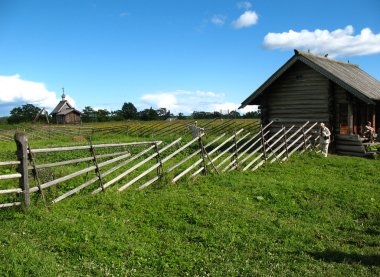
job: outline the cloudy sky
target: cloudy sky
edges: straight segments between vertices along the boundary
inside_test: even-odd
[[[8,115],[10,110],[14,107],[29,103],[51,110],[59,102],[63,85],[68,99],[79,109],[89,106],[111,110],[119,110],[124,102],[133,102],[139,110],[150,107],[157,108],[166,107],[176,114],[180,112],[188,114],[194,111],[224,111],[236,109],[243,100],[293,55],[293,49],[309,50],[317,55],[328,53],[330,57],[358,64],[366,71],[379,80],[380,74],[380,0],[312,1],[276,1],[260,0],[252,1],[212,0],[54,0],[0,0],[0,116]]]

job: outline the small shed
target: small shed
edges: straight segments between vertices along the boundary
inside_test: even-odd
[[[64,91],[63,91],[62,95],[62,99],[50,114],[52,117],[52,123],[57,124],[77,124],[81,123],[81,117],[80,119],[81,112],[75,109],[66,99],[66,97]]]
[[[333,137],[358,135],[362,135],[367,121],[370,121],[375,129],[380,128],[380,82],[361,69],[357,65],[332,59],[326,56],[319,56],[306,52],[295,50],[295,54],[266,81],[246,99],[241,103],[241,108],[250,105],[258,105],[261,112],[261,118],[263,125],[274,120],[273,128],[301,124],[307,121],[314,122],[324,122],[333,132]],[[379,123],[375,122],[377,117]]]

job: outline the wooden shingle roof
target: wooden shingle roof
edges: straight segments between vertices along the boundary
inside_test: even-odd
[[[312,68],[333,82],[337,84],[366,103],[369,104],[373,104],[375,100],[380,100],[380,82],[364,71],[360,69],[358,65],[343,62],[324,57],[311,54],[306,52],[295,50],[295,55],[290,59],[242,103],[240,109],[251,104],[256,104],[254,100],[258,97],[263,94],[265,90],[297,61],[300,61]]]
[[[65,115],[73,111],[79,114],[81,114],[81,112],[72,107],[68,101],[67,100],[63,100],[59,102],[59,103],[54,109],[51,113],[51,115]]]

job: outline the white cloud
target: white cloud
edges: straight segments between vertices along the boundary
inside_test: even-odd
[[[215,15],[211,18],[211,22],[215,25],[219,26],[223,26],[224,25],[227,18],[226,16],[222,15]]]
[[[232,22],[232,26],[237,29],[248,27],[249,27],[256,24],[258,20],[258,16],[255,11],[247,10],[236,20]]]
[[[237,3],[238,8],[241,9],[248,10],[252,8],[252,4],[250,2],[246,1],[242,2]]]
[[[228,111],[237,110],[240,104],[225,101],[225,95],[222,93],[217,93],[209,91],[189,91],[177,90],[179,91],[167,92],[162,92],[142,95],[141,99],[144,105],[139,105],[140,110],[151,107],[155,109],[162,108],[166,108],[176,115],[180,112],[186,114],[190,114],[194,111],[201,111],[210,112],[217,111],[225,113]],[[251,110],[257,110],[257,108],[247,107],[247,109],[239,110],[240,113],[245,113]]]
[[[24,80],[21,79],[20,75],[17,74],[12,76],[0,76],[0,106],[7,107],[8,111],[0,111],[6,114],[14,107],[25,104],[29,103],[39,107],[44,107],[48,109],[53,109],[57,105],[60,100],[57,97],[56,93],[52,91],[48,91],[44,84],[42,83]],[[75,101],[70,96],[66,95],[66,99],[73,105],[75,106]]]
[[[360,34],[354,35],[354,30],[353,26],[349,25],[342,29],[338,29],[333,31],[316,29],[315,31],[303,30],[299,32],[291,30],[281,33],[268,33],[264,38],[264,47],[271,49],[281,49],[285,50],[292,49],[309,49],[312,53],[319,54],[328,54],[332,57],[339,56],[353,56],[368,55],[380,53],[380,34],[374,34],[369,27],[361,30]]]

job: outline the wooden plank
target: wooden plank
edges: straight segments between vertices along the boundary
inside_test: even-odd
[[[351,141],[360,142],[362,141],[360,136],[358,135],[335,135],[335,140],[338,141]]]
[[[89,167],[56,179],[45,183],[40,186],[43,189],[50,187],[57,184],[71,179],[96,169],[96,166],[91,166]],[[102,167],[103,167],[109,164],[116,162],[129,156],[130,156],[129,152],[128,154],[123,155],[109,160],[101,163],[97,166]],[[31,189],[31,193],[32,192],[38,191],[38,187],[35,187]]]
[[[90,157],[84,157],[86,158],[82,158],[69,160],[58,162],[46,164],[39,165],[35,165],[35,167],[36,169],[47,168],[60,166],[65,165],[74,164],[86,161],[90,161],[94,158]],[[28,169],[32,169],[34,167],[30,166],[29,165]]]
[[[285,142],[282,143],[270,152],[267,156],[265,160],[263,160],[260,162],[254,167],[253,167],[251,171],[255,171],[256,170],[269,159],[279,150],[285,145]],[[271,146],[275,146],[279,141],[286,137],[286,135],[295,127],[293,126],[286,131],[282,130],[281,129],[282,135],[273,142]],[[273,148],[271,147],[270,147],[271,149]],[[274,157],[277,158],[277,156]]]
[[[344,151],[340,151],[336,153],[339,155],[353,156],[360,157],[364,157],[365,155],[364,153],[354,152]]]
[[[246,170],[251,166],[260,158],[265,154],[261,153],[244,167],[243,170],[244,171]],[[258,148],[245,157],[244,161],[251,157],[261,149],[263,148],[263,147],[262,143]],[[268,144],[272,140],[279,134],[284,130],[281,129],[270,137],[265,143]],[[244,160],[240,161],[243,162],[243,161]],[[265,133],[264,136],[265,138]],[[261,141],[261,138],[260,139]]]
[[[124,161],[112,168],[101,174],[102,178],[103,178],[117,170],[124,166],[155,148],[155,145],[153,145],[148,148],[129,159],[125,161]],[[74,194],[92,184],[98,181],[98,177],[94,177],[94,178],[75,188],[65,193],[52,201],[53,204],[58,202]],[[103,189],[99,188],[97,190],[101,191]]]
[[[0,180],[13,179],[17,179],[22,177],[23,176],[19,173],[15,173],[13,174],[8,174],[0,175]]]
[[[80,146],[62,147],[51,148],[39,149],[34,149],[33,152],[36,153],[53,152],[62,151],[81,150],[86,149],[90,149],[90,146],[88,145],[84,146]],[[103,144],[93,145],[94,148],[106,148],[111,147],[130,146],[137,145],[150,144],[157,143],[160,141],[151,141],[147,142],[136,142],[128,143],[108,144]]]
[[[303,143],[301,143],[293,149],[288,155],[286,158],[288,159],[291,155],[301,147],[305,144]],[[310,135],[305,139],[308,140],[313,136]],[[305,151],[300,152],[302,153]],[[306,147],[305,148],[306,150]]]
[[[26,133],[24,132],[16,132],[14,136],[17,148],[16,155],[17,153],[18,160],[20,163],[18,166],[17,170],[20,175],[19,180],[19,186],[23,191],[22,197],[22,201],[27,209],[30,205],[30,187],[28,175],[28,155],[27,151],[28,145],[28,138]]]
[[[260,142],[262,142],[262,140],[260,136],[257,140],[252,143],[249,147],[239,154],[240,155],[239,158],[240,158],[244,155],[256,145]],[[255,149],[241,160],[240,163],[241,164],[242,164],[250,158],[256,153],[260,150],[262,149],[262,145],[261,145]],[[228,169],[233,163],[232,162],[226,166],[222,171],[223,172],[227,171]],[[231,171],[237,168],[236,167],[236,166],[233,166],[228,170]],[[266,131],[268,132],[264,133],[264,137],[268,135],[270,132],[271,131]],[[261,135],[261,131],[257,134],[260,135]]]
[[[305,123],[300,127],[293,133],[288,137],[287,138],[287,143],[290,143],[288,142],[292,141],[293,137],[295,137],[298,133],[302,131],[302,129],[306,127],[309,122],[308,120],[306,123]],[[292,146],[292,144],[288,144],[288,146],[286,151],[286,149],[285,149],[279,153],[278,157],[280,157],[289,150]],[[317,124],[316,122],[315,125]],[[301,137],[303,136],[302,134]]]
[[[222,147],[228,142],[235,138],[235,134],[229,138],[226,140],[221,144],[215,148],[213,153]],[[221,156],[228,151],[228,148],[225,150],[217,156],[211,160],[207,163],[207,166],[212,164],[214,162]],[[201,167],[190,176],[193,177],[195,176],[204,170],[204,167]],[[245,129],[240,129],[236,134],[237,135],[243,131]],[[211,153],[211,151],[209,155],[213,154]],[[234,144],[231,146],[234,147]]]
[[[356,146],[362,146],[364,145],[361,141],[357,141],[341,140],[335,140],[335,144],[338,145]]]
[[[222,165],[227,161],[231,159],[235,154],[236,153],[232,153],[229,155],[221,162],[216,166],[218,168]],[[234,145],[236,144],[232,144],[225,150],[219,154],[216,158],[217,159],[221,156],[225,154],[225,153],[229,151],[236,146]],[[248,132],[241,138],[236,142],[237,145],[246,138],[246,137],[250,135],[250,132]],[[252,138],[250,138],[250,139],[243,144],[243,145],[236,149],[238,154],[240,150],[252,140]],[[235,158],[233,162],[235,162],[236,159]],[[238,159],[238,156],[237,157]]]
[[[178,175],[173,178],[172,182],[174,183],[180,179],[182,177],[189,172],[203,161],[203,158],[202,158],[198,160],[192,165],[188,168],[186,169]],[[221,144],[216,147],[209,152],[208,155],[211,155],[233,138],[235,136],[231,136]]]
[[[365,154],[366,150],[365,150],[364,146],[360,145],[361,146],[355,145],[346,145],[336,144],[336,150],[337,152],[341,151],[350,152],[356,152]]]
[[[0,208],[4,208],[9,207],[17,206],[21,205],[21,202],[12,202],[14,203],[10,203],[0,204]]]
[[[302,134],[299,136],[288,145],[289,150],[293,145],[294,145],[301,139],[303,138],[303,134]],[[283,162],[289,158],[300,146],[295,148],[289,152],[288,156],[283,158],[281,161]],[[318,124],[317,122],[311,126],[303,133],[307,134]],[[300,144],[301,146],[304,144]],[[304,128],[303,126],[302,128]]]
[[[245,146],[257,137],[261,135],[262,133],[262,131],[264,131],[268,128],[273,124],[273,121],[272,121],[269,123],[258,132],[251,138],[241,146],[239,147],[238,152],[242,150]],[[259,142],[260,142],[261,138],[258,139],[260,140],[258,140],[252,144],[246,149],[238,154],[237,159],[239,159],[246,153],[251,149]],[[224,172],[230,168],[235,162],[235,160],[233,160],[221,171]],[[225,163],[228,159],[227,158],[220,163],[217,167],[219,167]],[[239,162],[241,163],[244,163],[249,157],[246,158]],[[264,137],[268,135],[269,133],[269,131],[268,131],[264,133]],[[233,166],[230,170],[231,171],[235,169],[236,167],[237,166]]]
[[[168,169],[167,172],[170,172],[190,159],[201,152],[201,150],[199,149],[197,150],[179,162]],[[210,146],[216,142],[217,141],[221,139],[226,134],[222,134],[207,144],[205,147],[206,148]]]
[[[19,165],[20,163],[20,161],[9,161],[7,162],[0,162],[0,166],[15,165]]]
[[[127,170],[113,179],[109,181],[105,184],[103,186],[104,189],[108,188],[110,186],[118,181],[127,175],[132,172],[139,167],[143,165],[158,155],[157,151],[156,153],[154,153],[145,159]],[[159,151],[159,153],[161,153],[168,149],[173,145],[176,143],[177,143],[183,138],[179,138],[170,144],[166,146]],[[93,191],[93,195],[95,193],[102,191],[98,189]]]
[[[198,140],[200,136],[196,138],[195,138],[180,148],[163,159],[162,160],[162,161],[157,163],[150,168],[143,172],[139,175],[133,179],[123,186],[118,189],[118,191],[122,191],[124,190],[146,175],[150,172],[157,168],[182,151]],[[140,187],[142,189],[151,184],[152,183],[148,182],[150,184],[146,185],[146,184]]]
[[[12,188],[14,189],[10,189],[0,190],[0,194],[8,194],[17,193],[21,193],[22,191],[22,189],[18,188]]]

